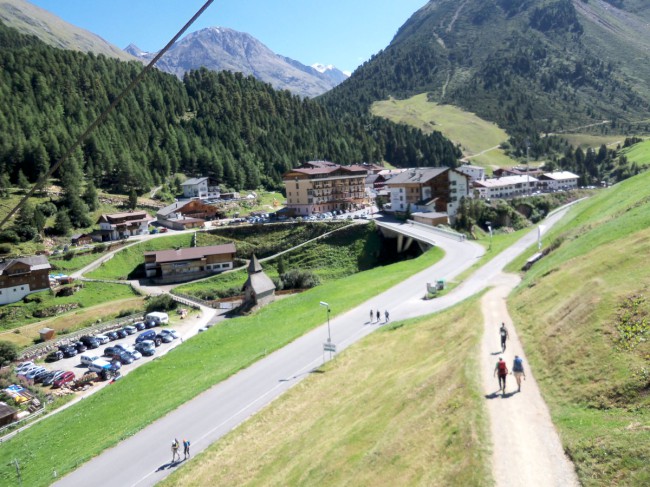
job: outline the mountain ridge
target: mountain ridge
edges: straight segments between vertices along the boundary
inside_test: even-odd
[[[323,94],[345,80],[347,76],[338,69],[332,68],[321,71],[284,56],[277,54],[251,35],[228,28],[215,26],[202,29],[189,34],[174,44],[158,62],[157,67],[182,79],[187,72],[202,67],[216,71],[228,70],[254,76],[260,80],[271,84],[275,89],[288,90],[301,96],[314,97]],[[145,62],[151,60],[156,53],[143,52],[132,43],[124,50]]]
[[[59,17],[24,0],[0,0],[0,20],[9,26],[14,28],[23,33],[34,35],[46,43],[54,47],[79,51],[89,53],[100,54],[126,61],[134,61],[134,57],[95,34],[91,32],[64,21]]]

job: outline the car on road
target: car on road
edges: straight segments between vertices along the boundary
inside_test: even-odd
[[[45,362],[54,362],[60,360],[64,358],[64,355],[62,351],[58,350],[51,352],[46,356]]]
[[[43,386],[51,386],[55,380],[59,378],[66,371],[62,370],[56,370],[51,372],[45,376],[42,382]]]
[[[74,372],[70,371],[66,371],[53,382],[52,386],[53,388],[57,388],[61,387],[66,384],[70,383],[75,380],[75,376]]]
[[[155,343],[151,340],[145,340],[138,342],[135,346],[135,350],[139,351],[143,356],[151,356],[155,354]]]

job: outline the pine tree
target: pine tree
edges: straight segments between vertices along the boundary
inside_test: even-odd
[[[68,215],[68,211],[62,208],[57,211],[54,227],[54,231],[59,235],[65,236],[69,233],[72,228],[72,224]]]
[[[132,188],[129,193],[128,204],[128,208],[134,211],[137,206],[138,198],[135,188]]]

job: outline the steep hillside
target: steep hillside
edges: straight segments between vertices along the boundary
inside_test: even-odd
[[[419,10],[404,24],[388,47],[358,69],[350,79],[324,97],[334,108],[354,104],[362,111],[373,101],[395,97],[404,98],[427,91],[432,101],[457,105],[507,129],[510,134],[534,136],[541,131],[547,132],[608,120],[619,124],[649,117],[650,109],[646,95],[650,92],[650,78],[644,74],[647,66],[639,70],[638,66],[645,59],[650,38],[648,7],[638,0],[606,3],[601,0],[542,0],[538,1],[490,0],[433,0]]]
[[[647,460],[650,456],[650,290],[650,200],[647,189],[650,184],[650,173],[644,173],[603,191],[575,208],[562,226],[547,237],[546,244],[554,249],[526,274],[523,283],[508,303],[530,361],[561,434],[566,450],[574,461],[584,485],[649,485],[650,471]]]
[[[189,71],[204,67],[211,70],[219,71],[226,70],[251,75],[264,82],[271,84],[275,89],[282,90],[286,89],[302,96],[314,97],[328,91],[346,78],[340,71],[333,69],[320,71],[275,53],[251,35],[222,27],[211,27],[191,33],[173,45],[157,64],[157,68],[181,78]],[[146,62],[154,57],[156,53],[146,53],[131,44],[126,51]]]
[[[63,49],[67,49],[106,55],[106,56],[123,60],[134,60],[134,57],[89,31],[77,27],[64,21],[55,15],[24,0],[0,0],[0,21],[22,33],[34,35],[49,45]]]

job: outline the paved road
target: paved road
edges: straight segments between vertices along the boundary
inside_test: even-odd
[[[174,437],[191,439],[194,455],[204,449],[305,377],[324,361],[323,344],[327,338],[327,325],[324,324],[211,389],[86,464],[60,481],[55,485],[64,486],[92,485],[97,486],[150,486],[165,478],[176,465],[171,465],[171,441]],[[431,313],[450,306],[485,288],[507,263],[535,241],[537,234],[535,230],[481,268],[451,293],[438,299],[427,301],[423,300],[426,283],[440,278],[450,280],[471,266],[484,251],[479,245],[441,237],[437,238],[438,245],[447,252],[442,261],[361,305],[331,320],[332,340],[340,351],[375,330],[379,324],[369,322],[369,309],[389,309],[392,319],[403,319]],[[550,227],[562,214],[557,214],[545,223]],[[336,303],[329,303],[335,311]]]

